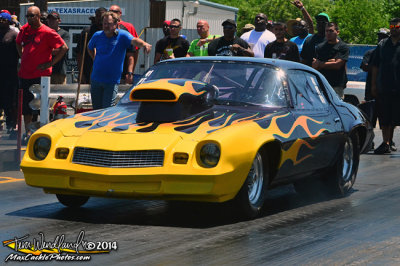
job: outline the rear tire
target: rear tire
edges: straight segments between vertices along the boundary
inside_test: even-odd
[[[237,195],[235,199],[236,204],[239,208],[242,215],[246,218],[252,219],[260,215],[263,206],[265,201],[267,186],[269,180],[269,176],[266,162],[268,162],[265,154],[262,156],[260,152],[258,152],[255,157],[250,170],[246,179],[243,185]]]
[[[335,164],[326,182],[328,192],[334,195],[338,196],[342,196],[346,195],[350,191],[353,186],[355,182],[359,164],[360,153],[359,140],[358,135],[355,133],[347,137],[341,151],[339,158]]]
[[[75,208],[81,207],[83,205],[89,200],[89,197],[87,196],[78,196],[72,195],[56,194],[56,196],[59,202],[66,206],[66,207]]]

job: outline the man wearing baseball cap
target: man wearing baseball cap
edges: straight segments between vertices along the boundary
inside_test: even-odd
[[[170,35],[170,30],[169,25],[170,27],[171,21],[169,20],[165,20],[163,23],[163,28],[162,28],[164,36],[165,37],[169,35]]]
[[[10,138],[16,138],[16,129],[15,131],[17,115],[17,98],[18,78],[17,74],[18,54],[16,47],[16,40],[18,33],[10,28],[11,16],[7,11],[0,14],[0,70],[0,109],[4,110],[6,118],[7,133],[10,133]]]
[[[301,51],[300,55],[302,63],[306,64],[307,65],[312,66],[313,59],[316,58],[315,49],[315,47],[325,41],[325,27],[330,21],[328,14],[322,12],[315,16],[317,23],[317,33],[314,34],[306,39],[303,45],[302,51]]]
[[[248,43],[239,37],[235,36],[236,30],[237,30],[235,21],[231,19],[227,19],[222,23],[224,35],[220,38],[214,40],[209,44],[208,49],[208,56],[245,56],[254,57],[254,54],[250,47]]]
[[[53,71],[51,77],[51,83],[54,84],[65,84],[66,82],[66,53],[63,58],[57,63],[53,66]],[[59,27],[59,25],[61,22],[60,14],[55,11],[53,11],[48,14],[48,26],[57,32],[61,37],[64,41],[64,42],[68,44],[70,39],[69,33],[65,30]]]

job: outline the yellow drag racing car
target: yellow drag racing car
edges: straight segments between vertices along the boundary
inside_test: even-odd
[[[203,57],[167,60],[148,69],[141,80],[113,107],[75,115],[49,124],[41,128],[32,135],[21,165],[27,184],[57,195],[60,202],[69,207],[82,206],[90,196],[193,201],[222,202],[232,200],[245,216],[252,218],[258,215],[264,203],[269,188],[283,184],[294,183],[299,192],[307,190],[304,182],[310,178],[321,180],[324,186],[318,188],[343,196],[353,187],[358,169],[360,153],[368,150],[373,135],[371,126],[358,109],[340,99],[320,73],[304,65],[287,61],[249,58]]]

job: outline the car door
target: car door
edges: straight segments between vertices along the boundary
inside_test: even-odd
[[[343,140],[343,127],[339,116],[336,110],[330,102],[323,84],[318,76],[314,73],[296,69],[287,71],[288,86],[290,91],[293,107],[293,111],[296,121],[296,129],[298,137],[297,171],[302,172],[307,172],[312,171],[329,166],[334,161]]]

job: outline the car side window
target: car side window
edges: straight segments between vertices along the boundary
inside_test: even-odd
[[[260,103],[266,104],[272,106],[282,107],[283,106],[287,106],[287,101],[285,92],[283,84],[281,79],[278,74],[278,71],[264,71],[263,75],[259,78],[258,83],[255,87],[259,92],[257,97]]]
[[[328,108],[328,102],[320,86],[317,78],[314,74],[307,72],[299,70],[288,70],[288,78],[289,86],[292,96],[293,104],[296,109],[324,109]]]

